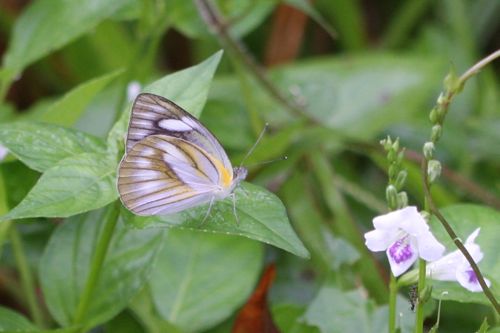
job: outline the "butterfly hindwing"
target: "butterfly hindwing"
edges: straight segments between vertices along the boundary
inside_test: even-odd
[[[138,96],[135,101],[132,110],[127,137],[127,152],[131,150],[134,145],[148,136],[160,134],[182,139],[196,145],[221,162],[226,169],[232,170],[231,164],[223,148],[213,134],[207,129],[194,117],[177,105],[169,100],[157,95],[147,93],[143,93]]]
[[[221,186],[225,187],[230,185],[232,181],[232,176],[222,164],[202,148],[197,145],[183,139],[164,135],[149,135],[133,145],[121,161],[118,174],[118,188],[122,202],[130,210],[139,215],[171,214],[193,206],[208,202],[212,199]]]

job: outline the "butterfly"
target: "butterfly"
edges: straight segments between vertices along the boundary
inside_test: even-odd
[[[120,163],[118,170],[118,189],[121,200],[125,207],[134,213],[141,216],[171,214],[204,204],[209,203],[208,215],[214,201],[224,199],[232,194],[234,200],[233,190],[247,175],[247,169],[243,167],[233,167],[225,151],[215,136],[194,117],[182,108],[166,98],[151,93],[142,93],[134,100],[126,140],[126,152]]]

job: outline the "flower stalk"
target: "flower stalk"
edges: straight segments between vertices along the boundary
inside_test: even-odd
[[[439,176],[441,168],[439,162],[433,159],[431,154],[429,154],[429,147],[435,148],[436,144],[442,136],[443,128],[443,124],[453,97],[462,90],[467,80],[477,73],[484,67],[495,59],[500,57],[500,50],[497,50],[474,65],[461,76],[457,78],[453,70],[451,71],[444,80],[445,91],[440,94],[437,100],[436,106],[430,112],[429,118],[433,126],[430,137],[431,141],[424,144],[424,158],[422,161],[422,172],[424,193],[427,207],[429,212],[437,217],[454,243],[469,263],[483,291],[499,315],[500,313],[500,306],[488,286],[474,259],[441,213],[433,201],[430,191],[431,184],[436,181]]]

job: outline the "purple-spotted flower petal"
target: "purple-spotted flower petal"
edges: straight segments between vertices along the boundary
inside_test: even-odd
[[[434,261],[427,265],[427,274],[431,279],[443,281],[456,281],[465,288],[473,292],[483,291],[474,272],[468,262],[459,250],[455,250],[438,260]],[[480,262],[484,256],[479,245],[474,242],[479,233],[480,228],[477,228],[467,239],[464,245],[476,263]],[[486,284],[490,286],[491,284],[489,280],[485,279]]]
[[[405,272],[419,257],[426,260],[435,260],[440,258],[445,250],[444,246],[437,241],[430,231],[428,226],[424,219],[418,212],[417,207],[411,206],[387,214],[375,217],[373,221],[375,229],[365,234],[366,246],[372,251],[376,252],[385,250],[389,260],[391,270],[394,276],[398,276]]]

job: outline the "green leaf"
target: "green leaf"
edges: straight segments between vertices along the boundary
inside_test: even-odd
[[[58,126],[48,124],[27,122],[18,122],[14,123],[0,125],[0,143],[7,147],[11,153],[32,169],[42,172],[54,166],[59,162],[66,158],[75,156],[84,153],[95,153],[104,152],[106,148],[102,140],[82,132]]]
[[[235,203],[231,197],[218,201],[213,204],[210,213],[205,222],[203,222],[208,210],[208,204],[199,206],[173,215],[142,217],[129,215],[129,221],[139,227],[153,226],[180,227],[185,229],[241,236],[267,243],[283,249],[301,257],[308,258],[309,253],[293,230],[288,219],[285,208],[279,198],[263,188],[245,182],[235,189]],[[237,220],[234,213],[236,208]]]
[[[133,313],[135,318],[139,319],[145,328],[148,333],[162,333],[166,332],[173,333],[182,333],[181,330],[176,327],[162,318],[160,316],[155,309],[150,293],[150,289],[147,285],[146,287],[142,289],[140,293],[133,298],[129,305],[130,309]]]
[[[217,5],[226,19],[232,23],[229,26],[232,34],[236,37],[244,36],[254,29],[261,23],[262,23],[275,7],[277,1],[263,0],[240,0],[238,1],[218,1]],[[209,31],[206,25],[201,18],[194,1],[173,0],[167,0],[167,9],[166,14],[174,27],[181,32],[191,38],[205,37],[209,35]]]
[[[40,270],[41,285],[48,308],[59,324],[66,326],[72,322],[82,292],[89,274],[89,270],[96,244],[103,227],[104,210],[97,211],[72,217],[59,226],[52,236],[41,259]],[[164,231],[156,229],[141,230],[126,228],[119,222],[114,233],[93,294],[94,296],[83,321],[84,325],[91,327],[108,320],[121,311],[135,294],[142,288],[148,277],[155,260],[156,254],[162,243]]]
[[[112,15],[135,0],[114,1],[100,0],[92,0],[81,2],[62,0],[39,0],[33,2],[22,14],[15,24],[10,40],[9,46],[3,61],[3,65],[8,72],[8,76],[12,78],[18,75],[25,67],[61,47],[95,27],[98,23]]]
[[[388,305],[376,307],[373,301],[365,298],[363,290],[356,290],[344,292],[334,287],[325,286],[321,289],[316,297],[310,304],[303,318],[306,323],[318,327],[322,333],[370,333],[387,332]],[[400,314],[399,321],[401,332],[412,332],[415,314],[409,310],[408,301],[402,298],[398,298],[397,305],[397,313]]]
[[[500,212],[485,206],[466,204],[447,206],[441,212],[463,242],[476,228],[481,227],[479,235],[475,242],[479,244],[484,256],[478,265],[483,275],[489,279],[492,284],[491,288],[496,298],[500,300],[500,244],[497,237],[500,233]],[[456,282],[431,281],[432,289],[432,296],[437,299],[450,300],[462,302],[473,302],[489,304],[489,302],[483,293],[479,292],[474,293],[469,291]],[[432,229],[436,237],[447,249],[447,253],[458,250],[444,229],[438,221],[433,218],[432,225]],[[447,295],[442,293],[447,291]]]
[[[144,88],[143,92],[153,93],[170,99],[196,117],[200,115],[207,98],[208,93],[213,76],[222,56],[222,51],[219,51],[206,60],[199,64],[166,76],[152,83]],[[108,137],[108,144],[113,152],[117,150],[117,141],[120,145],[126,133],[131,110],[127,109],[122,115],[111,131]]]
[[[88,105],[101,90],[106,87],[109,83],[123,72],[123,70],[118,70],[112,72],[85,82],[79,85],[66,94],[43,112],[44,113],[34,115],[36,120],[54,124],[58,124],[64,126],[71,126],[75,124],[85,110]]]
[[[387,127],[399,121],[411,119],[412,114],[419,112],[425,107],[433,87],[428,83],[436,80],[439,62],[432,58],[414,57],[386,54],[373,55],[368,56],[350,57],[346,59],[333,58],[309,61],[282,68],[272,73],[275,80],[280,86],[285,87],[295,86],[301,96],[305,99],[307,112],[320,123],[345,135],[359,139],[370,139]]]
[[[302,318],[301,318],[305,310],[305,309],[296,305],[288,304],[280,304],[272,308],[273,319],[282,332],[293,333],[319,333],[318,327],[309,326],[303,322]]]
[[[213,76],[222,56],[222,51],[219,51],[198,65],[174,73],[154,82],[146,87],[143,91],[157,94],[167,98],[173,101],[177,104],[182,107],[195,117],[199,117],[205,104],[210,86]]]
[[[0,332],[38,332],[38,330],[35,325],[34,325],[26,318],[22,315],[9,309],[0,306]]]
[[[79,155],[69,157],[61,161],[46,171],[21,203],[7,214],[0,218],[2,220],[36,217],[66,217],[102,207],[116,199],[118,195],[116,188],[115,173],[116,163],[104,153],[84,153]]]
[[[171,230],[162,249],[159,254],[157,263],[153,271],[150,282],[152,296],[157,309],[161,316],[166,320],[186,331],[199,331],[212,326],[230,316],[245,300],[251,292],[260,272],[263,256],[262,246],[258,243],[230,236],[188,232],[184,230]]]
[[[331,25],[325,19],[317,9],[313,6],[311,4],[308,0],[285,0],[285,2],[307,14],[309,16],[315,21],[334,39],[337,35],[335,31]]]

